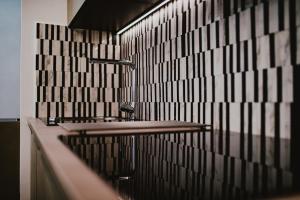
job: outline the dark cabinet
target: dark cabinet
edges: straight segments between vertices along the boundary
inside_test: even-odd
[[[166,0],[102,0],[69,0],[68,7],[69,28],[78,29],[87,29],[108,31],[112,32],[116,32],[120,30],[128,24],[136,19],[157,5],[158,5]]]

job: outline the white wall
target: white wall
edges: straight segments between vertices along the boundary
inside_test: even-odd
[[[20,192],[21,200],[26,199],[30,200],[30,132],[26,122],[26,117],[34,117],[35,109],[35,103],[36,90],[35,81],[36,77],[35,72],[35,57],[36,43],[35,36],[36,24],[37,22],[62,25],[67,25],[67,0],[22,0],[21,11],[21,44],[20,77],[20,116],[21,120],[20,141]]]
[[[68,13],[67,17],[68,19],[68,23],[72,22],[71,21],[79,10],[81,6],[82,6],[85,1],[86,0],[68,0],[68,4],[67,2],[68,8]]]

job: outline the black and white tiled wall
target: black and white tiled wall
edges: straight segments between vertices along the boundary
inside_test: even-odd
[[[112,58],[124,58],[134,61],[136,65],[138,92],[137,117],[144,120],[172,120],[189,121],[213,125],[213,131],[204,133],[172,134],[157,136],[145,136],[137,139],[137,151],[139,174],[138,184],[142,191],[161,186],[170,186],[170,199],[244,199],[261,195],[269,195],[299,188],[300,179],[298,154],[300,141],[299,128],[297,121],[299,111],[300,39],[300,1],[294,0],[173,0],[127,31],[118,38],[106,32],[87,31],[79,32],[60,26],[37,24],[38,52],[36,57],[37,81],[37,116],[82,116],[119,115],[117,108],[119,100],[132,101],[132,74],[130,69],[88,64],[87,59],[91,57]],[[78,139],[70,143],[82,158],[98,172],[115,169],[120,165],[116,144],[130,147],[129,138],[119,139],[102,149],[103,138],[96,137],[83,143]],[[107,159],[98,157],[103,150]]]
[[[212,125],[215,132],[199,136],[201,145],[194,147],[184,144],[184,148],[189,150],[182,153],[193,160],[201,160],[209,166],[220,166],[223,170],[223,178],[231,176],[237,187],[247,193],[262,192],[280,191],[280,187],[287,188],[299,186],[299,173],[297,169],[300,165],[296,155],[299,150],[299,126],[297,122],[299,110],[299,83],[297,79],[299,75],[300,53],[300,2],[295,0],[175,0],[169,3],[121,35],[121,58],[132,60],[137,64],[138,84],[138,118],[146,120],[176,120],[197,122]],[[128,92],[132,87],[131,82],[122,82],[122,93],[130,100]],[[195,151],[200,150],[203,154],[197,158],[193,157]],[[192,172],[187,167],[182,165],[183,174]],[[159,160],[164,159],[154,152],[150,160],[154,157]],[[164,143],[172,146],[173,142],[164,139]],[[157,180],[166,180],[166,178],[157,176]],[[205,175],[210,172],[205,171],[198,172]],[[229,171],[236,169],[236,174]],[[162,161],[171,164],[168,160]]]
[[[119,116],[118,106],[120,89],[120,67],[116,65],[93,64],[89,63],[89,58],[120,59],[120,42],[118,37],[107,32],[84,30],[78,31],[69,29],[63,26],[37,23],[37,33],[36,76],[37,93],[36,98],[36,117],[72,117],[105,116]]]

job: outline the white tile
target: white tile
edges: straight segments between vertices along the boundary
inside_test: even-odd
[[[63,48],[62,55],[64,56],[68,56],[69,54],[69,42],[63,42]]]
[[[210,49],[215,49],[216,47],[216,41],[217,43],[216,34],[216,23],[212,23],[211,25],[210,23],[210,34],[209,32],[210,36]]]
[[[212,68],[211,61],[211,51],[207,51],[206,53],[205,51],[205,76],[209,76],[213,75],[211,73],[211,66]]]
[[[269,69],[267,73],[269,74],[267,74],[268,80],[268,101],[273,102],[274,102],[278,101],[277,96],[277,69],[275,68],[271,68],[273,69]]]
[[[295,10],[296,16],[296,25],[297,27],[300,26],[300,2],[299,1],[295,1],[296,6]],[[286,0],[285,3],[287,4],[289,1]],[[284,6],[287,7],[286,9],[288,9],[288,7],[289,6]],[[284,14],[287,15],[288,15],[288,13]]]
[[[289,103],[281,103],[280,106],[280,138],[283,139],[290,139],[291,137],[291,104]]]
[[[53,56],[45,55],[47,56],[44,56],[45,61],[44,59],[45,67],[44,65],[45,68],[43,69],[48,70],[53,70]]]
[[[203,27],[199,30],[201,31],[201,36],[203,36],[199,39],[201,39],[202,47],[202,51],[206,51],[208,50],[207,41],[207,27]]]
[[[283,67],[282,70],[282,90],[283,102],[293,102],[293,67],[289,66],[290,67]]]
[[[252,103],[252,130],[253,135],[260,135],[261,131],[261,104],[259,103]]]
[[[52,40],[52,55],[58,55],[59,57],[60,53],[60,41]]]
[[[298,28],[297,29],[297,37],[296,35],[297,39],[296,43],[297,41],[296,49],[297,47],[296,55],[297,59],[296,57],[296,63],[299,64],[300,64],[300,27]]]
[[[205,20],[206,24],[210,24],[212,21],[212,17],[211,8],[212,4],[211,6],[211,0],[207,0],[209,1],[204,1],[206,10],[205,15],[206,13]]]
[[[289,31],[282,31],[275,34],[275,60],[276,66],[283,66],[290,65],[291,61],[290,48],[290,38]]]
[[[44,39],[45,37],[45,24],[43,24],[39,23],[39,37],[38,38]]]
[[[254,72],[252,71],[248,71],[246,74],[246,101],[249,102],[253,102],[254,100]]]
[[[277,32],[279,29],[279,19],[278,15],[279,17],[278,8],[278,1],[271,1],[267,4],[269,4],[269,32],[272,33]]]
[[[238,65],[237,60],[237,45],[235,44],[233,45],[232,46],[232,60],[233,58],[232,66],[233,72],[237,72],[237,66],[238,68],[237,63]]]
[[[199,5],[198,3],[198,21],[199,27],[203,26],[203,12],[204,6],[203,8],[203,3],[202,1]]]
[[[270,47],[269,36],[264,36],[258,39],[257,40],[257,47],[256,51],[257,55],[257,65],[258,69],[269,68],[270,66]]]
[[[234,81],[235,87],[235,102],[242,102],[242,74],[240,73],[236,73],[234,77],[235,79],[235,83]]]
[[[231,103],[230,106],[230,116],[229,114],[230,120],[230,131],[239,133],[240,131],[240,118],[241,120],[240,111],[240,104],[238,103]]]
[[[229,43],[232,44],[236,43],[236,30],[235,32],[236,28],[236,17],[237,16],[233,15],[228,18],[229,22]]]
[[[45,102],[40,102],[39,105],[39,117],[47,117],[47,103]]]
[[[250,39],[251,35],[251,20],[250,9],[249,9],[242,11],[240,14],[240,41],[242,41]]]
[[[271,137],[274,138],[275,136],[275,110],[274,103],[266,103],[265,106],[265,112],[266,110],[265,116],[266,122],[265,120],[266,130],[266,135],[267,137]]]
[[[190,11],[191,23],[191,30],[194,30],[196,27],[196,20],[195,19],[196,15],[195,11],[196,13],[195,9],[195,5],[191,5]]]
[[[264,14],[263,3],[261,3],[256,6],[255,7],[255,24],[256,24],[255,28],[256,32],[256,37],[260,37],[260,36],[264,35]]]
[[[82,30],[73,30],[74,37],[74,41],[81,42],[83,42],[83,35],[84,31]]]
[[[225,22],[224,20],[220,20],[219,23],[219,39],[220,47],[224,46],[226,42],[225,37]]]
[[[215,97],[216,97],[215,101],[218,102],[223,102],[224,100],[224,77],[223,75],[219,75],[215,77]]]
[[[63,93],[63,102],[65,102],[65,105],[67,101],[68,103],[68,88],[64,87],[63,89],[62,87]]]

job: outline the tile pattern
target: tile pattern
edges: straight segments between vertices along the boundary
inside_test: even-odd
[[[163,200],[168,199],[229,199],[248,199],[290,191],[292,183],[293,175],[288,169],[279,169],[275,166],[270,166],[257,162],[250,162],[248,160],[236,157],[244,152],[237,152],[238,148],[234,146],[230,149],[232,155],[227,154],[225,148],[223,154],[219,152],[220,149],[216,146],[212,150],[210,142],[209,135],[214,134],[215,138],[214,143],[219,144],[220,141],[226,140],[225,136],[217,131],[212,132],[176,133],[163,134],[154,136],[136,136],[136,153],[137,163],[135,172],[132,179],[125,181],[116,181],[113,177],[129,174],[132,161],[130,145],[132,141],[129,136],[107,137],[94,135],[86,137],[84,136],[64,136],[60,139],[94,171],[111,183],[121,194],[121,198],[138,200],[141,199],[159,199]],[[233,134],[232,132],[230,140],[236,142],[239,138],[239,133]],[[281,139],[280,143],[286,146],[290,145],[288,139]],[[282,166],[289,166],[289,160],[281,160]],[[253,136],[253,143],[259,142],[260,136]],[[259,157],[259,151],[253,151],[253,157]],[[273,142],[271,138],[266,138],[268,143]]]
[[[90,137],[72,136],[61,136],[60,139],[65,144],[76,154],[90,167],[97,173],[98,173],[105,177],[110,177],[115,176],[119,174],[119,146],[118,146],[120,138],[116,137],[106,137],[94,136]]]
[[[174,0],[126,32],[121,37],[121,43],[115,42],[121,52],[120,57],[132,60],[137,63],[138,87],[138,117],[145,120],[177,120],[198,122],[213,125],[215,131],[204,133],[171,134],[158,136],[146,136],[137,138],[137,178],[133,180],[132,188],[126,188],[128,197],[132,189],[136,199],[206,199],[246,199],[282,193],[300,189],[299,169],[300,165],[298,156],[300,139],[298,118],[299,106],[300,67],[300,1],[293,0]],[[80,136],[72,138],[62,138],[91,168],[101,175],[114,176],[131,165],[130,147],[131,142],[130,137],[116,138],[102,138],[98,136],[86,138]],[[119,83],[123,99],[131,101],[131,72],[126,69],[117,71],[124,78]],[[65,55],[79,57],[68,50],[79,47],[70,41],[71,37],[51,29],[40,39],[47,40],[51,38],[64,38],[64,42],[71,43],[70,47],[55,56]],[[52,42],[39,42],[40,52],[47,52],[48,47],[53,46]],[[39,100],[53,98],[40,92]],[[81,104],[77,95],[71,95],[71,99]],[[53,114],[62,112],[52,108],[47,111]],[[79,114],[75,102],[74,111],[68,113]],[[82,36],[80,44],[89,41]],[[96,114],[102,112],[97,105]],[[88,57],[89,51],[88,51],[81,57]],[[92,67],[83,72],[89,73]],[[47,53],[52,55],[52,50]]]
[[[214,143],[218,144],[218,142],[225,140],[219,132],[215,131],[216,132],[175,134],[141,137],[138,141],[138,167],[136,178],[137,188],[133,191],[137,191],[138,199],[252,199],[258,197],[272,195],[284,192],[289,191],[292,183],[292,174],[289,170],[280,169],[274,166],[270,166],[257,162],[251,162],[238,156],[243,152],[236,152],[238,148],[230,147],[233,151],[229,154],[225,152],[221,154],[216,144],[212,149],[211,142],[208,137],[213,133],[215,137]],[[239,134],[230,133],[230,140],[236,140],[238,145]],[[289,145],[289,140],[281,140],[282,144]],[[259,156],[259,151],[254,151],[252,156]],[[253,137],[254,142],[261,139],[257,136]],[[266,138],[267,142],[272,142],[270,138]],[[288,164],[283,161],[283,165]]]
[[[120,66],[114,65],[90,64],[87,59],[91,58],[120,59],[120,45],[119,38],[107,32],[103,32],[86,30],[72,30],[62,26],[38,23],[36,27],[37,46],[36,63],[36,117],[74,117],[97,116],[119,116],[118,106],[121,80]]]
[[[300,40],[300,2],[292,0],[174,0],[121,35],[121,57],[137,62],[138,92],[138,117],[145,120],[174,120],[189,121],[212,125],[217,132],[205,135],[201,140],[205,145],[199,147],[198,151],[204,152],[195,162],[202,160],[226,167],[223,178],[229,177],[244,185],[239,187],[243,193],[254,194],[253,188],[245,188],[245,184],[240,182],[244,177],[246,181],[255,179],[254,183],[255,190],[266,195],[271,194],[275,191],[280,192],[279,187],[300,189],[299,172],[300,162],[296,155],[299,150],[300,137],[298,133],[300,129],[297,120],[299,111],[299,88]],[[131,102],[130,92],[132,87],[130,81],[122,81],[122,95]],[[167,164],[172,165],[169,161],[160,157],[161,150],[152,154]],[[189,170],[186,166],[181,166],[181,170],[188,174],[196,170]],[[167,179],[164,175],[156,174],[153,178],[158,180]],[[200,168],[199,174],[208,175],[212,173]],[[131,74],[125,71],[126,80],[130,80]],[[187,151],[186,157],[193,158],[191,153]],[[229,188],[234,183],[225,181]],[[143,159],[151,160],[152,156],[147,156]],[[157,140],[156,146],[163,141]],[[174,152],[177,148],[167,150]],[[285,177],[284,173],[291,174]],[[192,148],[187,144],[187,149]],[[271,174],[276,174],[273,179]]]

